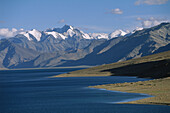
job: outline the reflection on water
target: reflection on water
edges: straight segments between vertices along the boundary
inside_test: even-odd
[[[143,95],[131,93],[125,93],[110,91],[87,88],[87,86],[103,84],[116,83],[129,82],[142,80],[146,80],[146,79],[131,77],[84,77],[62,78],[48,78],[46,77],[70,71],[72,70],[62,69],[63,70],[58,69],[54,70],[41,70],[35,71],[37,70],[17,71],[9,71],[11,72],[6,71],[0,72],[0,113],[153,113],[151,112],[158,113],[165,113],[170,110],[170,107],[166,106],[150,105],[134,105],[116,104],[117,102],[137,99],[138,98],[144,98],[149,96],[147,95]]]

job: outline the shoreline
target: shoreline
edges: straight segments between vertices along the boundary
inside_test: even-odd
[[[130,99],[126,99],[121,101],[115,102],[110,102],[108,103],[112,103],[119,104],[126,103],[139,100],[144,99],[151,97],[155,97],[154,96],[142,93],[137,93],[135,94],[143,95],[147,96],[149,97],[139,97]],[[127,93],[129,92],[124,92],[111,90],[103,89],[95,88],[91,88],[91,87],[90,85],[90,89],[94,89],[103,90],[111,92],[122,93]],[[134,93],[132,93],[133,95],[134,94],[136,93]],[[89,87],[88,86],[88,88],[89,88]]]
[[[101,76],[106,77],[107,76],[111,76],[111,73],[106,73],[92,74],[78,74],[80,73],[76,74],[71,74],[76,71],[71,71],[73,72],[61,74],[57,75],[51,76],[51,78],[62,77],[94,77]],[[78,71],[79,71],[79,70],[78,69]]]
[[[166,77],[168,78],[158,79],[150,80],[146,81],[142,81],[125,83],[107,84],[103,85],[89,86],[89,88],[102,89],[100,90],[116,91],[126,93],[132,93],[145,94],[149,96],[149,95],[152,97],[147,97],[142,99],[138,99],[133,101],[118,102],[118,104],[142,104],[159,105],[166,105],[170,106],[170,97],[169,99],[170,93],[170,87],[169,89],[170,83],[170,77]]]
[[[154,79],[154,80],[126,83],[111,84],[94,86],[88,86],[91,87],[101,89],[111,90],[124,92],[133,93],[141,93],[151,95],[155,97],[151,97],[144,99],[128,102],[125,103],[128,104],[143,104],[170,105],[170,69],[170,51],[166,51],[161,53],[160,53],[133,59],[120,62],[113,63],[111,64],[106,64],[94,67],[81,70],[74,71],[67,73],[62,74],[52,77],[79,77],[106,76],[130,76],[142,78],[150,78]]]
[[[84,69],[94,67],[92,66],[85,65],[82,65],[78,66],[74,66],[60,67],[46,67],[32,68],[16,68],[12,69],[6,68],[0,68],[0,71],[5,71],[3,70],[7,71],[6,70],[8,71],[19,70],[43,70],[48,69],[46,70],[51,69],[69,69],[80,68]]]
[[[170,77],[166,77],[168,78],[162,78],[150,80],[144,81],[132,82],[126,83],[107,84],[103,85],[90,86],[87,88],[93,88],[102,90],[115,91],[121,92],[124,93],[132,93],[145,94],[152,97],[148,97],[131,101],[119,102],[116,104],[140,104],[157,105],[166,105],[170,106],[170,98],[167,97],[170,97],[170,88],[167,87],[170,86],[170,82]],[[88,76],[83,74],[81,74],[66,73],[58,76],[52,76],[52,78],[59,77],[88,77],[105,76],[110,76],[110,73],[92,74],[88,74]],[[154,92],[157,88],[158,86],[158,92],[162,90],[163,90],[163,93],[152,93],[153,90]],[[139,86],[138,88],[134,90],[132,86],[135,86],[133,85],[137,85]],[[158,83],[161,81],[164,82],[168,80],[169,82],[167,82],[162,84]],[[126,85],[122,87],[114,87],[117,85]],[[150,92],[144,91],[146,90],[150,90]],[[110,88],[110,86],[113,86],[113,88]],[[142,87],[140,86],[144,86],[144,90]],[[130,90],[126,90],[127,87]],[[152,87],[151,91],[149,88],[151,88]],[[135,76],[131,76],[129,77],[133,77]],[[151,83],[154,82],[153,84]],[[83,76],[81,75],[85,75]],[[120,88],[122,89],[119,89]]]

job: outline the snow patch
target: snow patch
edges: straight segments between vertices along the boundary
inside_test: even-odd
[[[21,34],[25,36],[30,42],[32,39],[29,35],[29,33],[25,32],[21,32],[18,34]]]
[[[143,30],[145,28],[140,27],[136,27],[136,29],[131,32],[134,33],[137,31]]]
[[[28,32],[29,33],[35,37],[37,41],[40,41],[41,35],[42,35],[38,30],[34,29],[33,30]]]
[[[138,27],[137,26],[136,31],[143,30],[143,28],[142,27]]]
[[[51,32],[44,32],[47,33],[49,35],[51,35],[56,38],[58,38],[58,33],[53,31]]]
[[[56,38],[61,38],[65,40],[67,37],[57,32],[53,31],[51,32],[45,32],[46,34],[51,35]]]
[[[108,34],[104,33],[89,33],[90,36],[94,38],[92,39],[109,39]]]
[[[62,34],[59,33],[60,37],[65,40],[67,37]]]
[[[71,38],[75,33],[72,29],[68,29],[67,32],[67,33]]]
[[[69,26],[71,30],[75,29],[71,26]]]
[[[116,30],[110,34],[110,38],[118,37],[121,36],[125,36],[127,33],[125,31],[121,30]]]
[[[94,37],[90,37],[88,34],[84,33],[82,36],[84,37],[82,38],[88,39],[92,39]]]

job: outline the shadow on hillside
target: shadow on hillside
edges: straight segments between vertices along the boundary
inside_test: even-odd
[[[102,72],[111,72],[112,74],[112,76],[135,76],[139,77],[152,78],[160,78],[169,77],[170,75],[170,59],[167,60],[155,61],[143,63],[137,64],[133,64],[122,67],[110,69],[101,71]]]

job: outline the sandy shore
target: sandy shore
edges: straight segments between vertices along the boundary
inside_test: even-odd
[[[129,83],[123,83],[109,84],[103,85],[91,86],[88,87],[92,88],[96,88],[110,90],[125,92],[134,93],[141,93],[148,94],[153,96],[155,97],[151,97],[139,100],[128,102],[125,103],[128,104],[150,104],[165,105],[169,105],[170,107],[170,77],[167,78],[159,79],[158,79],[146,81],[133,82]]]

